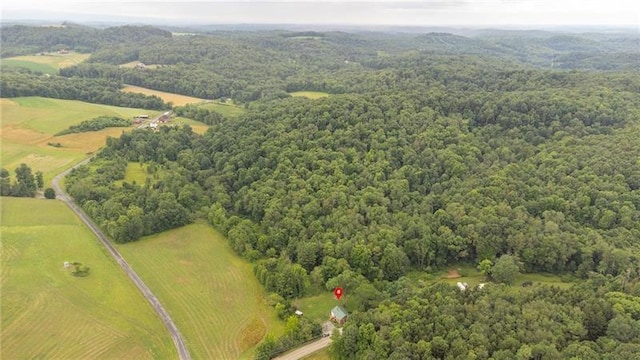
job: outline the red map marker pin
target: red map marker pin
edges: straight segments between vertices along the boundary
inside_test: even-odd
[[[338,301],[339,300],[343,294],[343,289],[340,287],[336,287],[334,290],[334,294]]]

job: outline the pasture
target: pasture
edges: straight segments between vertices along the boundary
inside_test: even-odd
[[[330,95],[330,94],[325,92],[309,91],[296,91],[298,92],[293,92],[289,93],[291,96],[296,97],[305,97],[311,99],[318,99],[331,96]]]
[[[211,101],[198,105],[205,109],[215,111],[228,118],[235,118],[241,115],[245,112],[245,109],[232,103],[215,101]]]
[[[133,93],[139,93],[147,95],[154,95],[160,98],[167,103],[171,102],[175,106],[183,106],[188,104],[192,104],[199,103],[205,101],[204,99],[183,95],[154,90],[142,87],[127,85],[121,91]]]
[[[152,116],[158,112],[144,110],[86,103],[85,102],[34,97],[0,99],[0,110],[2,114],[2,122],[0,126],[0,153],[2,157],[2,166],[11,172],[21,163],[27,163],[35,171],[43,171],[47,183],[57,174],[94,152],[104,145],[107,136],[118,137],[125,128],[109,128],[94,132],[78,133],[55,137],[54,134],[73,125],[100,115],[109,115],[130,118],[141,113],[147,113]],[[61,147],[51,147],[48,143],[60,143]]]
[[[283,325],[277,318],[274,310],[267,305],[264,291],[253,274],[251,264],[235,255],[222,236],[205,223],[197,223],[144,238],[135,242],[117,245],[118,249],[157,296],[171,315],[186,340],[192,356],[196,359],[225,359],[252,358],[255,347],[268,332],[279,336],[283,330]]]
[[[3,359],[95,359],[99,358],[144,359],[178,357],[166,329],[151,307],[115,262],[111,260],[90,231],[85,227],[64,203],[52,200],[2,197],[0,204],[2,242],[0,249],[1,258],[0,283],[2,289],[0,345]],[[66,261],[78,261],[91,268],[88,277],[75,277],[62,265]]]
[[[89,58],[90,54],[83,54],[71,52],[67,54],[47,53],[43,55],[39,55],[19,56],[7,58],[0,60],[2,67],[21,67],[40,72],[53,75],[58,73],[58,69],[75,65]]]

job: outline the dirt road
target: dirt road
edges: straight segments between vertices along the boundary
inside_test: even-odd
[[[330,337],[324,337],[318,340],[307,344],[294,350],[277,357],[273,360],[297,360],[309,355],[330,345],[331,341]]]
[[[88,163],[90,159],[86,159],[73,167],[58,175],[53,180],[53,187],[57,195],[57,199],[66,203],[98,238],[112,256],[142,293],[144,297],[148,300],[169,331],[178,352],[180,360],[187,360],[191,359],[190,355],[186,347],[184,339],[175,324],[157,298],[111,243],[105,235],[73,200],[59,185],[60,179],[67,175],[72,169],[81,165]]]

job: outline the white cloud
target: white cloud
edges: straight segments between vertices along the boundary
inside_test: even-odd
[[[49,14],[52,18],[57,14],[75,14],[93,20],[106,17],[121,16],[155,19],[163,18],[176,21],[204,23],[279,23],[366,24],[429,25],[507,25],[511,24],[534,25],[554,25],[559,24],[578,25],[640,25],[640,2],[628,0],[473,0],[406,0],[402,1],[380,0],[321,1],[315,0],[247,0],[225,1],[218,0],[181,2],[173,0],[111,0],[107,1],[55,0],[2,0],[2,17],[28,17],[35,14]]]

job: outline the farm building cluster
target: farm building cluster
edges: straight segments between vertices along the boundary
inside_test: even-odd
[[[146,122],[149,121],[150,117],[149,115],[145,114],[138,115],[134,117],[134,124],[139,125],[140,129],[141,128],[149,127],[150,129],[157,130],[160,125],[165,124],[171,121],[171,111],[167,111],[162,114],[156,118],[152,120],[147,124]]]

